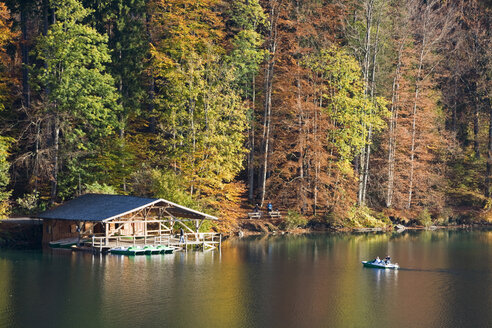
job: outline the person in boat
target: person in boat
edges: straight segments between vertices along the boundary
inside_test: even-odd
[[[373,260],[373,263],[378,264],[382,261],[380,260],[379,256],[377,256],[376,259]]]
[[[391,263],[391,259],[389,255],[385,258],[385,261],[384,259],[385,264],[390,264]]]
[[[267,206],[267,210],[268,212],[272,212],[273,211],[273,207],[272,203],[268,203]]]

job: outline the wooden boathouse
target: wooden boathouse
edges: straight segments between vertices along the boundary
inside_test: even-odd
[[[179,247],[186,249],[192,245],[202,246],[204,250],[220,247],[221,243],[221,235],[217,233],[199,233],[199,228],[205,220],[218,220],[218,218],[160,198],[146,198],[122,195],[92,194],[86,194],[67,202],[53,209],[41,213],[37,217],[43,219],[43,243],[46,244],[60,240],[77,240],[78,244],[82,244],[96,251],[103,252],[117,246],[134,245],[163,245]],[[184,241],[173,234],[179,227],[185,231]]]

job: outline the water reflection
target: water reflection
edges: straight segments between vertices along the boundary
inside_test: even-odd
[[[61,327],[120,327],[134,326],[157,327],[252,327],[298,327],[302,326],[325,327],[361,327],[374,326],[425,327],[462,326],[484,327],[491,323],[492,287],[492,231],[463,231],[411,231],[398,234],[377,233],[257,237],[229,240],[221,252],[194,252],[149,256],[95,256],[91,254],[47,250],[43,252],[0,252],[0,327],[14,326]],[[360,261],[388,255],[401,265],[400,271],[363,268]]]

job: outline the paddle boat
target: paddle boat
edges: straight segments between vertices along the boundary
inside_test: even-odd
[[[148,245],[144,246],[145,253],[148,254],[157,254],[161,253],[161,250],[159,248],[155,247],[152,245]]]
[[[398,270],[399,268],[398,262],[394,264],[388,261],[384,261],[377,259],[374,260],[370,261],[362,261],[363,266],[366,267],[371,268],[390,269]]]
[[[110,250],[111,254],[122,255],[141,255],[145,254],[145,250],[139,247],[133,247],[135,246],[127,247],[120,246],[120,247],[113,248]]]
[[[165,254],[169,254],[173,253],[174,249],[175,248],[163,245],[159,245],[155,247],[160,250],[160,253]]]

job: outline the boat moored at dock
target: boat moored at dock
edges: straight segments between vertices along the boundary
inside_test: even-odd
[[[154,245],[147,245],[143,247],[135,246],[126,247],[122,246],[113,248],[110,251],[111,254],[116,255],[147,255],[164,254],[168,254],[173,253],[174,249],[175,248],[163,245],[152,246]]]

